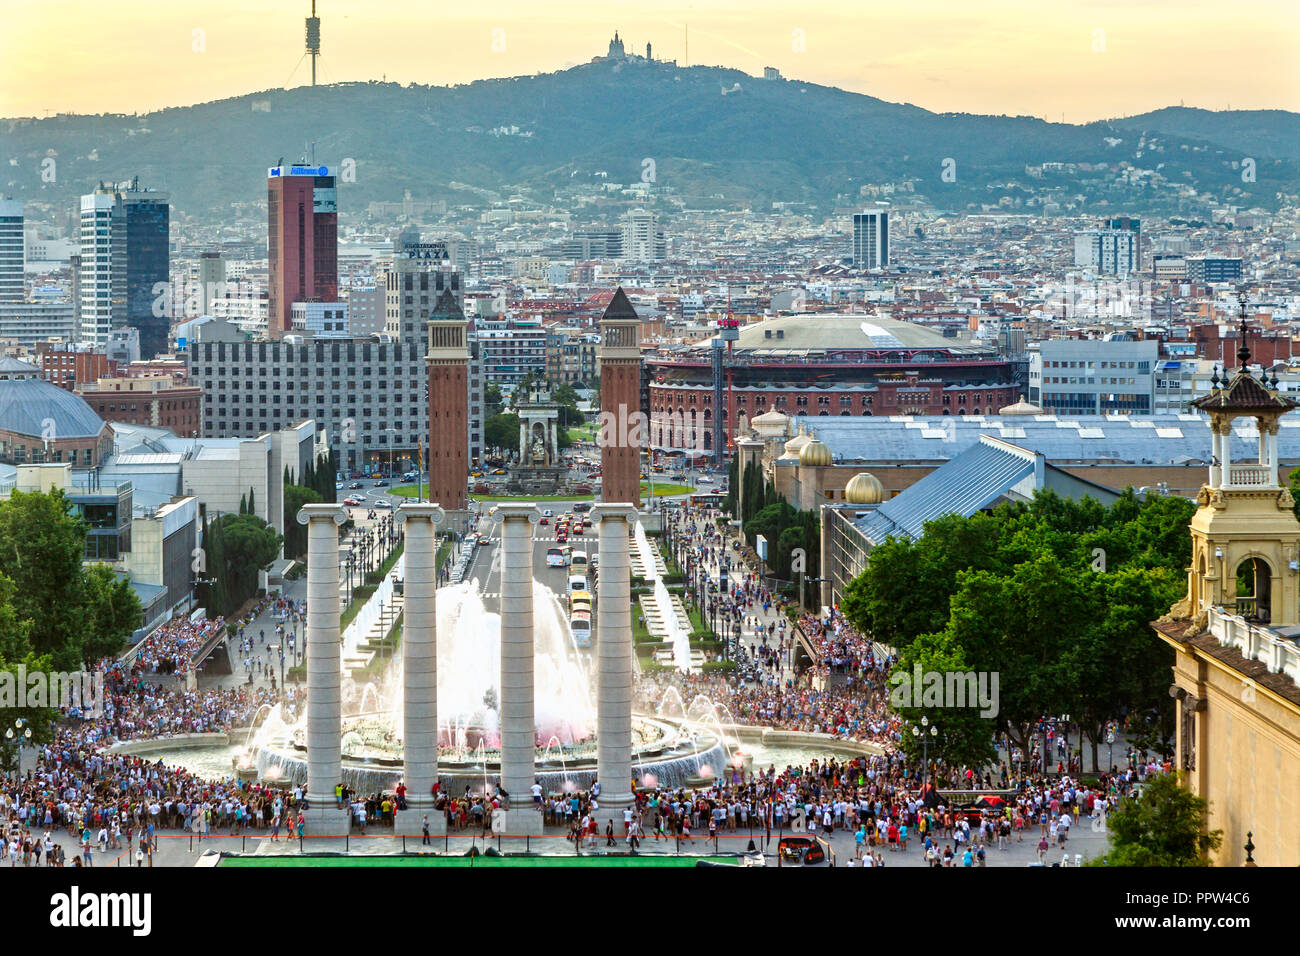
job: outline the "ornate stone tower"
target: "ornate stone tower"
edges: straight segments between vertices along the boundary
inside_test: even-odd
[[[1216,370],[1211,393],[1191,403],[1211,416],[1212,456],[1208,482],[1198,494],[1198,509],[1191,522],[1192,555],[1185,615],[1203,626],[1208,607],[1216,604],[1251,621],[1278,627],[1300,622],[1300,524],[1294,515],[1292,494],[1280,482],[1278,459],[1279,417],[1297,407],[1298,403],[1278,393],[1276,378],[1253,378],[1248,369],[1250,353],[1246,343],[1245,306],[1242,302],[1239,369],[1221,381]],[[1253,418],[1258,447],[1241,460],[1233,460],[1234,421]],[[1234,433],[1238,445],[1251,434]]]
[[[428,456],[429,500],[442,506],[453,520],[462,519],[467,507],[468,453],[468,424],[467,409],[468,371],[467,322],[453,294],[445,289],[437,301],[427,324],[428,340],[427,364],[428,368],[429,434]]]
[[[601,434],[602,502],[627,503],[640,508],[640,464],[642,420],[640,399],[641,387],[640,319],[620,286],[601,318],[600,387],[602,406]]]

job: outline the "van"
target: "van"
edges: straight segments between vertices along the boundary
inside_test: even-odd
[[[576,550],[571,553],[570,567],[572,575],[587,575],[589,567],[589,560],[586,551]]]
[[[549,548],[546,555],[546,565],[549,567],[566,567],[570,564],[571,558],[571,550],[567,545]]]
[[[581,591],[589,591],[586,575],[571,575],[569,579],[569,589],[570,593]]]

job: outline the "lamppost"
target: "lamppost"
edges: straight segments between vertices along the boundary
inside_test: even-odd
[[[913,724],[912,729],[913,737],[921,740],[923,747],[923,772],[922,785],[923,789],[928,777],[928,740],[932,737],[937,737],[938,731],[937,725],[931,725],[927,716],[923,715],[919,727]],[[928,727],[928,735],[926,730]]]
[[[6,742],[12,743],[17,740],[18,757],[16,765],[16,773],[21,777],[22,750],[25,742],[29,742],[32,736],[32,731],[26,718],[17,718],[13,727],[7,729],[5,733]]]

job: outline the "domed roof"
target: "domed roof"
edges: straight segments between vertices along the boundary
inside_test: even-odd
[[[832,464],[832,455],[829,447],[815,437],[805,444],[799,454],[799,465],[804,466],[815,467],[826,466]]]
[[[80,396],[56,386],[40,378],[40,368],[9,358],[0,364],[0,429],[39,438],[46,437],[58,439],[97,437],[107,425]]]
[[[785,443],[783,457],[797,457],[802,450],[808,443],[812,441],[812,436],[807,433],[806,427],[801,423],[797,434]]]
[[[1043,409],[1026,401],[1024,396],[1021,394],[1019,402],[1003,407],[999,410],[999,415],[1039,415],[1043,414]]]
[[[845,489],[845,501],[854,504],[880,504],[884,499],[884,490],[880,481],[873,474],[862,472],[850,479]]]

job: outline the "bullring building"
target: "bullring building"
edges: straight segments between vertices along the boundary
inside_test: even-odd
[[[713,450],[715,424],[719,418],[732,422],[722,441],[745,432],[750,420],[772,410],[799,419],[850,416],[951,415],[956,416],[990,414],[1020,397],[1014,379],[1014,363],[989,347],[964,343],[917,324],[870,314],[800,314],[775,318],[741,329],[723,369],[728,386],[716,389],[712,350],[708,343],[664,347],[646,354],[651,447],[662,452]],[[723,409],[714,408],[716,394],[722,394]]]

